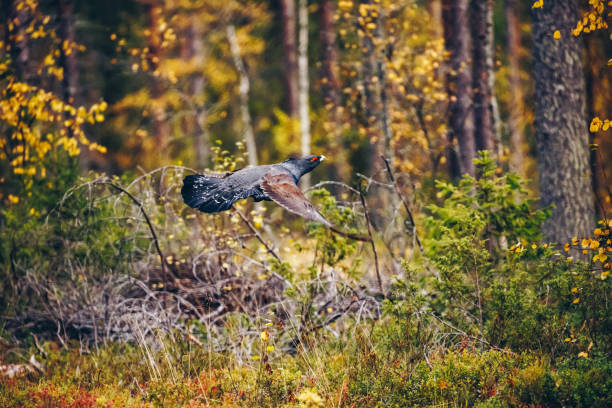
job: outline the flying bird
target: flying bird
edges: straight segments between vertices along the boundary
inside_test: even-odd
[[[312,155],[301,158],[290,158],[280,163],[268,165],[263,165],[245,168],[225,175],[211,174],[199,174],[186,176],[183,181],[183,186],[181,192],[185,203],[190,207],[206,213],[214,213],[229,210],[237,200],[253,197],[256,202],[264,200],[273,201],[282,206],[287,210],[310,220],[318,222],[335,230],[329,221],[325,219],[307,199],[297,185],[301,177],[315,168],[326,158],[322,155]]]

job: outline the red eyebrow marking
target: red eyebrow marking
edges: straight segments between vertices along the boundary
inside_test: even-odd
[[[313,162],[317,160],[319,158],[316,156],[310,159],[312,160],[309,161]]]

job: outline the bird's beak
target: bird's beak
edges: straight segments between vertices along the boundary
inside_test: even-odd
[[[323,155],[320,156],[320,161],[323,161],[327,158]]]

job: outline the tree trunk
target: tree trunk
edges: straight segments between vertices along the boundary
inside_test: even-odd
[[[76,56],[76,49],[72,46],[75,41],[74,16],[74,3],[70,0],[57,0],[57,9],[59,18],[58,25],[58,36],[61,42],[59,59],[58,61],[59,65],[63,70],[62,87],[63,101],[74,106],[80,104],[78,81],[79,75]],[[87,149],[81,149],[78,162],[82,172],[86,172],[91,167],[92,153]],[[71,128],[66,128],[69,137],[75,137]]]
[[[589,161],[589,137],[585,112],[585,82],[582,64],[583,50],[582,40],[573,36],[571,32],[579,18],[579,11],[575,0],[545,1],[542,9],[533,9],[533,39],[535,91],[535,124],[541,204],[545,206],[554,205],[552,218],[544,223],[543,232],[546,240],[560,243],[569,241],[573,236],[586,236],[591,233],[594,222],[593,192],[591,183]],[[554,39],[553,34],[557,29],[562,34],[559,40]]]
[[[202,72],[205,60],[205,49],[202,35],[201,24],[197,17],[190,17],[191,20],[188,29],[186,49],[184,57],[187,59],[192,59],[197,68],[196,72],[191,79],[190,89],[191,97],[194,113],[192,120],[193,148],[194,146],[196,168],[204,168],[208,165],[209,157],[209,145],[210,139],[208,129],[206,122],[207,118],[207,114],[204,97],[205,78]]]
[[[30,52],[27,40],[27,36],[25,30],[28,23],[27,18],[27,14],[22,10],[17,10],[17,4],[21,2],[20,0],[5,0],[3,3],[5,14],[13,24],[5,24],[5,38],[8,45],[10,45],[10,51],[11,59],[15,68],[15,73],[17,78],[22,81],[28,82],[31,80],[32,74],[29,62]]]
[[[595,117],[611,118],[612,106],[609,101],[610,95],[610,90],[609,86],[612,76],[607,66],[606,49],[604,45],[607,41],[607,31],[596,31],[584,37],[588,65],[585,67],[587,119],[591,120]],[[595,209],[599,218],[605,219],[610,210],[610,203],[605,198],[610,195],[611,185],[608,185],[606,178],[606,163],[602,161],[602,151],[605,147],[605,133],[593,132],[590,136],[590,145],[597,146],[590,150],[590,161],[593,191],[597,202]],[[605,75],[610,75],[609,79]]]
[[[320,36],[322,64],[321,77],[321,91],[327,114],[327,119],[324,125],[329,141],[327,148],[333,155],[333,159],[328,166],[329,174],[332,179],[347,179],[350,175],[346,150],[342,145],[342,132],[340,124],[339,108],[340,102],[340,81],[338,77],[338,53],[334,23],[334,2],[330,0],[321,0],[319,11]]]
[[[460,172],[475,175],[474,161],[475,155],[474,128],[471,95],[471,79],[469,62],[470,58],[469,48],[470,40],[467,15],[468,7],[468,0],[443,0],[443,13],[445,45],[450,54],[450,65],[451,71],[447,77],[449,95],[450,99],[449,107],[450,143],[453,147],[457,143]],[[456,177],[452,167],[454,159],[451,152],[450,162],[452,175]]]
[[[159,77],[154,74],[152,78],[151,95],[153,100],[151,114],[153,136],[155,141],[155,153],[153,156],[152,164],[157,166],[165,162],[169,158],[168,145],[168,139],[170,130],[165,109],[160,102],[164,93],[164,85]],[[149,52],[147,60],[150,69],[153,73],[158,72],[161,58],[161,44],[159,32],[159,17],[162,12],[161,7],[155,2],[148,1],[144,3],[146,19],[146,23],[148,30],[148,44]]]
[[[246,69],[240,54],[240,50],[236,35],[234,25],[228,25],[226,30],[234,63],[239,76],[240,111],[244,129],[244,137],[247,149],[248,159],[249,165],[253,166],[257,166],[257,152],[254,134],[252,126],[252,122],[248,106],[250,83]]]
[[[311,154],[311,140],[309,110],[309,89],[308,66],[308,8],[307,0],[299,0],[298,7],[299,34],[298,37],[298,73],[299,115],[301,135],[301,151],[303,157]],[[308,173],[303,178],[302,184],[307,188],[310,184],[310,178]]]
[[[493,114],[493,91],[492,87],[493,69],[493,18],[492,0],[471,0],[471,22],[472,48],[473,52],[472,65],[473,97],[474,123],[474,137],[477,150],[493,150],[494,143]]]
[[[60,49],[60,57],[59,62],[64,72],[62,83],[63,89],[64,100],[68,103],[73,105],[78,104],[78,99],[77,95],[78,89],[78,70],[75,50],[70,46],[66,49],[62,46]],[[58,32],[60,40],[64,43],[72,44],[75,42],[74,17],[74,6],[72,1],[68,0],[58,0],[59,22]]]
[[[384,153],[384,146],[385,140],[382,123],[383,117],[383,104],[381,90],[379,63],[382,55],[378,55],[381,35],[380,5],[371,0],[363,0],[359,2],[364,5],[361,9],[366,10],[366,14],[361,16],[359,20],[360,28],[363,32],[361,52],[361,78],[363,90],[362,103],[363,107],[363,117],[362,121],[369,143],[369,153],[370,159],[368,172],[374,173],[383,167],[379,156]]]
[[[377,68],[378,84],[380,95],[381,108],[380,117],[380,124],[383,137],[383,145],[380,153],[385,155],[392,165],[394,164],[394,155],[391,148],[392,135],[391,122],[389,107],[389,100],[387,92],[386,56],[386,52],[393,53],[389,46],[385,51],[379,52],[376,59]],[[385,39],[385,34],[384,30],[385,20],[384,8],[380,7],[376,32],[376,43],[384,43]],[[377,155],[376,160],[380,162],[380,155]]]
[[[441,0],[429,0],[427,3],[427,9],[431,20],[431,24],[430,26],[433,33],[436,38],[441,38],[444,34],[443,29],[442,8],[442,4]]]
[[[522,133],[523,129],[522,121],[523,107],[520,73],[520,43],[521,43],[519,22],[517,18],[518,6],[517,0],[505,0],[505,11],[507,30],[507,53],[509,68],[509,113],[508,124],[510,136],[510,166],[511,170],[519,174],[524,174],[524,168],[523,159],[524,153]]]
[[[296,29],[295,0],[281,0],[282,41],[283,41],[284,63],[284,78],[287,95],[287,113],[292,117],[298,117],[298,89],[297,72]]]
[[[332,0],[322,0],[319,11],[320,27],[322,70],[323,79],[321,88],[324,102],[327,105],[332,104],[334,111],[339,102],[339,91],[340,85],[337,73],[338,65],[338,54],[336,44],[336,37],[333,18],[334,14],[334,5]]]

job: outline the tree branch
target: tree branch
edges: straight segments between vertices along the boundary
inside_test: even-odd
[[[232,206],[232,210],[238,214],[242,220],[248,227],[253,233],[256,237],[264,246],[269,253],[280,262],[282,262],[281,258],[278,255],[272,248],[264,239],[261,235],[244,215],[241,211],[239,211],[236,207]]]
[[[415,221],[409,206],[404,196],[401,191],[393,174],[389,163],[387,158],[383,155],[381,155],[381,159],[384,161],[389,178],[393,185],[396,192],[400,198],[407,213],[413,228],[413,233],[417,244],[419,248],[421,253],[424,253],[424,249],[420,240],[417,233]]]
[[[379,267],[378,256],[374,241],[371,230],[371,224],[367,207],[365,199],[363,194],[360,190],[359,194],[362,205],[363,206],[368,230],[369,241],[371,245],[374,256],[375,268],[377,280],[380,292],[384,294],[382,283]]]

